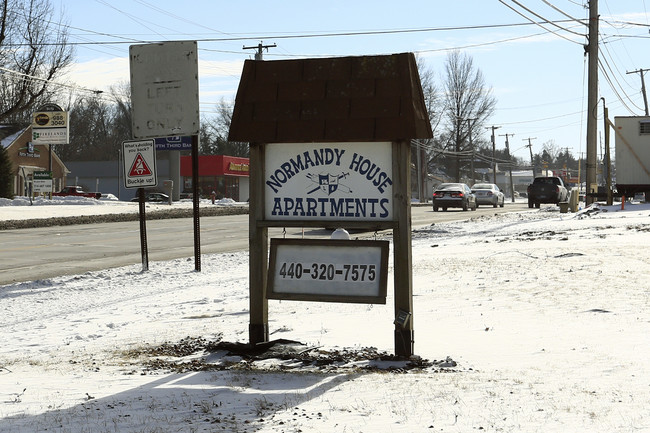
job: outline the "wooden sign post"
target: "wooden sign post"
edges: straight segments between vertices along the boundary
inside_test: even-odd
[[[391,229],[393,233],[395,354],[408,358],[414,354],[414,326],[412,294],[410,140],[432,137],[414,55],[405,53],[394,55],[276,61],[246,61],[236,99],[229,136],[230,141],[246,141],[250,143],[250,196],[249,209],[250,345],[269,341],[268,310],[269,280],[276,282],[279,272],[302,280],[305,269],[311,262],[330,272],[322,276],[333,283],[331,287],[318,284],[305,290],[300,284],[284,284],[279,293],[272,286],[271,298],[315,301],[385,303],[385,292],[380,284],[372,294],[362,287],[358,299],[352,294],[340,295],[349,287],[356,291],[361,284],[344,281],[352,266],[384,272],[384,260],[377,262],[373,243],[339,240],[367,257],[346,268],[328,248],[339,248],[326,242],[305,239],[308,256],[303,263],[289,242],[281,254],[276,240],[271,251],[273,266],[269,272],[268,227],[320,227],[335,224],[345,227],[370,231]],[[293,266],[292,271],[277,265],[278,255]],[[314,263],[314,256],[329,263]],[[313,269],[309,276],[317,275]]]

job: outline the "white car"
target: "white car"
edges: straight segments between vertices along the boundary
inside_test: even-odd
[[[476,200],[477,207],[482,204],[487,205],[491,205],[496,208],[497,206],[504,207],[505,197],[503,193],[496,184],[488,183],[480,183],[474,185],[471,189],[475,196]]]

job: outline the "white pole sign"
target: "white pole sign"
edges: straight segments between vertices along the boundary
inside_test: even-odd
[[[265,155],[265,218],[269,220],[289,220],[384,221],[393,221],[393,201],[392,148],[390,142],[358,142],[354,143],[268,143]]]
[[[32,142],[35,144],[69,144],[69,125],[67,112],[63,111],[38,111],[33,114],[32,125]]]
[[[122,142],[122,148],[123,154],[125,187],[129,188],[152,187],[157,186],[156,161],[155,147],[154,140],[129,141]]]
[[[161,43],[130,46],[130,68],[131,78],[133,137],[138,139],[170,136],[199,135],[199,98],[197,41],[173,41]]]
[[[33,193],[51,193],[53,184],[52,177],[52,172],[46,171],[42,172],[33,172]]]
[[[338,302],[376,303],[385,304],[389,245],[389,241],[357,241],[335,240],[293,239],[271,239],[270,260],[267,297],[273,299]]]

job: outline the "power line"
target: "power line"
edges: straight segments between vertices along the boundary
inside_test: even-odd
[[[195,38],[199,42],[219,42],[274,39],[294,39],[328,37],[359,36],[386,35],[391,34],[414,33],[423,33],[445,31],[472,30],[516,27],[526,27],[540,23],[533,22],[463,26],[437,27],[405,29],[371,30],[363,31],[331,32],[294,34],[261,35],[236,36],[220,38]],[[136,42],[143,43],[162,42],[148,40],[138,39],[117,35],[106,34],[71,26],[64,26],[72,29],[125,40],[119,41],[101,41],[68,43],[68,45],[116,45]],[[7,46],[24,46],[27,44],[7,44]],[[556,23],[568,22],[569,20],[552,21]],[[41,45],[57,45],[55,42]]]
[[[537,25],[542,28],[546,31],[573,43],[580,44],[579,42],[570,39],[565,36],[558,33],[556,31],[550,30],[545,27],[540,23],[533,20],[513,7],[508,4],[503,0],[498,1],[512,10],[519,15]],[[544,19],[545,23],[550,21]],[[560,29],[565,30],[561,26]],[[579,34],[584,37],[585,35]],[[574,31],[570,33],[575,33]],[[549,22],[552,23],[554,22]]]
[[[163,38],[165,38],[165,36],[154,29],[144,24],[145,20],[140,19],[110,4],[104,0],[96,0],[97,2],[102,4],[114,10],[127,17],[139,25],[144,27]],[[172,29],[167,29],[170,30]]]
[[[638,70],[627,72],[627,74],[638,73],[640,74],[641,80],[641,87],[642,85],[641,91],[644,99],[645,111],[645,116],[649,116],[648,108],[648,104],[646,92],[644,79],[644,75],[646,71],[650,70],[650,69],[638,69]]]
[[[516,0],[510,0],[528,12],[547,23],[553,25],[559,29],[582,37],[586,37],[586,34],[578,33],[563,27],[551,21],[536,13],[530,9],[520,3]],[[572,17],[568,17],[572,20],[580,23],[581,24],[585,24]]]
[[[78,91],[83,91],[96,94],[100,94],[104,91],[84,88],[79,86],[75,86],[54,81],[45,79],[31,75],[16,71],[11,70],[7,68],[0,67],[0,71],[7,73],[12,76],[22,81],[29,81],[27,80],[39,81],[45,83]]]
[[[566,17],[582,24],[586,24],[581,20],[577,19],[569,15],[546,0],[542,0],[543,2],[552,8]]]

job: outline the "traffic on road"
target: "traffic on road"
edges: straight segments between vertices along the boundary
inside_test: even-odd
[[[0,231],[0,256],[4,258],[0,266],[0,285],[54,277],[141,263],[139,226],[137,221],[129,221]],[[147,231],[149,259],[155,261],[193,256],[193,227],[191,218],[147,220]],[[201,254],[207,254],[244,250],[248,249],[249,215],[230,215],[200,218]],[[486,214],[527,210],[526,202],[507,203],[504,208],[479,207],[475,212],[468,213],[459,208],[451,208],[444,212],[433,212],[431,204],[412,205],[411,223],[413,228],[434,223],[466,219]],[[322,228],[269,228],[269,237],[315,237],[328,238],[333,231]],[[361,237],[364,233],[355,233],[355,237]]]

